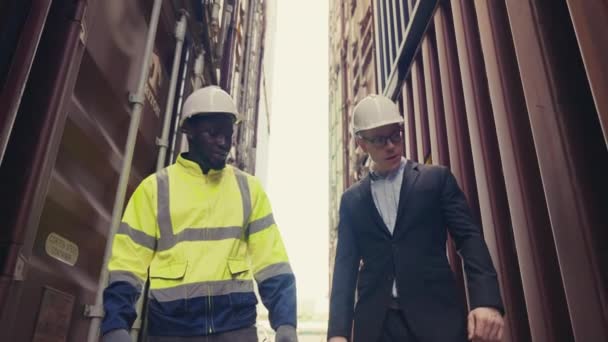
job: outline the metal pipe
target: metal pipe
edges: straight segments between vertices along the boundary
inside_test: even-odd
[[[211,19],[209,25],[213,35],[215,36],[219,34],[220,25],[219,24],[220,0],[214,0],[211,5]]]
[[[252,32],[254,27],[255,9],[256,11],[257,0],[253,0],[248,3],[247,20],[246,44],[245,51],[243,55],[244,60],[244,64],[243,68],[241,72],[244,76],[242,90],[243,90],[243,94],[241,98],[241,114],[245,116],[248,120],[247,113],[248,105],[249,79],[250,73],[249,66],[251,57],[252,45]]]
[[[161,10],[163,0],[155,0],[150,20],[150,27],[148,32],[137,90],[134,96],[130,96],[130,100],[133,105],[131,113],[131,117],[120,176],[112,213],[112,218],[110,230],[108,234],[98,286],[94,306],[85,306],[85,316],[91,317],[87,341],[90,342],[98,342],[99,330],[103,316],[103,292],[107,283],[109,275],[107,265],[112,251],[113,239],[117,232],[121,220],[132,163],[135,146],[144,103],[144,93],[146,84],[149,74],[149,67]]]
[[[194,73],[195,79],[193,87],[193,90],[196,90],[202,87],[203,83],[204,60],[205,53],[204,49],[197,57],[195,61],[194,68]]]
[[[242,87],[240,87],[241,96],[239,101],[241,114],[245,118],[240,126],[239,143],[237,149],[237,160],[241,161],[242,165],[238,165],[248,171],[249,159],[248,147],[249,147],[247,136],[249,132],[249,127],[250,122],[249,113],[249,93],[250,89],[249,82],[251,73],[250,66],[252,55],[252,51],[254,24],[256,10],[257,0],[253,0],[248,3],[247,14],[246,40],[243,58],[243,68],[241,72],[243,75],[243,80]]]
[[[232,26],[233,14],[236,10],[234,8],[234,0],[228,0],[223,4],[223,12],[221,20],[221,27],[217,37],[217,47],[215,51],[216,57],[219,61],[226,57],[226,50],[225,45],[230,34],[230,30]],[[212,13],[212,23],[214,23],[214,13]],[[217,2],[214,5],[214,11],[215,9],[215,5]],[[217,16],[219,17],[219,11]]]
[[[164,167],[167,150],[169,143],[168,138],[174,104],[175,95],[177,84],[177,79],[179,72],[182,53],[187,26],[187,12],[182,10],[180,18],[176,24],[175,30],[176,44],[172,69],[162,130],[161,138],[156,140],[159,148],[156,171],[160,170]],[[149,282],[146,282],[145,288],[136,305],[137,319],[131,329],[130,334],[133,342],[138,341],[139,336],[146,320],[146,312],[143,311],[145,301],[147,298]]]
[[[223,25],[223,31],[225,28],[226,32],[225,38],[220,42],[223,44],[221,49],[222,53],[221,57],[220,82],[220,87],[231,94],[232,82],[232,77],[231,73],[234,56],[235,43],[233,42],[236,28],[236,24],[238,13],[239,4],[238,0],[226,0],[225,5],[225,13],[226,19],[231,19],[227,22],[228,26]]]
[[[156,168],[157,172],[164,167],[168,145],[169,145],[168,140],[176,90],[177,81],[178,73],[179,75],[180,64],[186,31],[187,18],[185,12],[182,12],[180,19],[177,23],[175,31],[176,43],[171,76],[170,80],[169,91],[166,106],[163,125],[161,138],[157,140],[157,145],[159,146],[159,150]]]
[[[171,145],[169,151],[169,162],[172,163],[176,161],[175,156],[178,144],[183,136],[183,134],[180,130],[179,124],[181,119],[181,111],[183,104],[185,87],[187,82],[187,75],[189,72],[188,67],[191,53],[188,49],[184,57],[183,63],[182,74],[179,87],[179,95],[177,99],[177,109],[176,114],[173,119],[173,137],[171,141]],[[196,84],[203,81],[196,80],[197,76],[195,75],[193,89],[197,89]],[[202,69],[202,64],[198,66],[196,64],[198,60],[198,56],[194,66],[194,73],[196,74],[197,67],[201,67]],[[199,56],[202,62],[203,57],[200,54]]]
[[[172,141],[172,146],[170,150],[170,161],[175,161],[176,159],[175,154],[177,150],[178,153],[187,152],[188,147],[186,139],[180,129],[179,124],[181,120],[181,110],[184,98],[184,93],[185,89],[187,68],[185,66],[184,69],[180,91],[180,94],[177,106],[178,110],[174,120],[174,137]],[[204,83],[204,77],[203,75],[205,63],[205,51],[201,50],[194,63],[194,76],[193,91],[201,88]],[[186,66],[189,62],[189,53],[187,53],[184,63]]]

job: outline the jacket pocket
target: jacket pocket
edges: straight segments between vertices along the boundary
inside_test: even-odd
[[[246,273],[250,270],[250,266],[248,260],[244,258],[229,258],[228,261],[228,268],[233,278]]]
[[[171,318],[179,317],[187,312],[187,289],[177,287],[182,285],[188,268],[188,264],[185,260],[184,262],[174,262],[165,264],[155,267],[151,267],[149,272],[151,285],[150,294],[150,324],[163,322]]]
[[[184,278],[186,273],[187,267],[187,261],[182,262],[176,262],[165,265],[158,267],[150,267],[150,278],[154,279],[171,280],[180,280]]]

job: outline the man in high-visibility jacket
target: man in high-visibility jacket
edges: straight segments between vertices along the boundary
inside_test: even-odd
[[[176,163],[147,178],[137,187],[128,204],[119,230],[113,241],[112,256],[109,263],[110,281],[104,293],[105,316],[102,325],[103,340],[115,342],[130,341],[128,332],[136,317],[135,304],[149,275],[150,280],[148,325],[149,341],[257,341],[256,324],[256,300],[253,279],[257,282],[260,297],[268,309],[271,326],[276,330],[276,341],[296,342],[296,294],[295,281],[279,231],[274,221],[269,201],[258,179],[225,163],[232,143],[233,128],[240,118],[232,98],[218,87],[210,86],[196,91],[185,101],[181,128],[188,138],[189,152],[180,155]]]

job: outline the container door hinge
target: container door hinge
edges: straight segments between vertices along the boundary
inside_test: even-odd
[[[157,136],[156,141],[156,145],[160,147],[164,147],[167,148],[169,147],[169,143],[168,140],[159,138]]]
[[[140,104],[142,107],[144,104],[144,98],[143,96],[141,97],[137,95],[138,94],[134,92],[130,92],[128,95],[128,99],[129,101],[132,105],[136,104]]]
[[[16,262],[13,274],[13,279],[16,281],[24,281],[25,277],[27,261],[26,257],[23,254],[19,253]]]

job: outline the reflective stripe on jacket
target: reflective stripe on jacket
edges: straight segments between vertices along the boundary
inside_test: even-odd
[[[102,333],[117,329],[129,329],[136,317],[134,305],[149,274],[150,282],[150,295],[148,321],[149,334],[153,336],[199,336],[247,327],[255,324],[257,299],[254,293],[253,278],[257,282],[260,296],[269,311],[272,328],[285,324],[296,326],[296,304],[295,281],[279,231],[274,221],[270,204],[261,184],[256,178],[230,166],[220,171],[211,170],[207,175],[202,173],[199,165],[180,156],[176,163],[145,179],[134,192],[128,204],[118,233],[114,238],[111,258],[109,263],[110,281],[104,293],[104,306],[106,313],[102,326]]]

